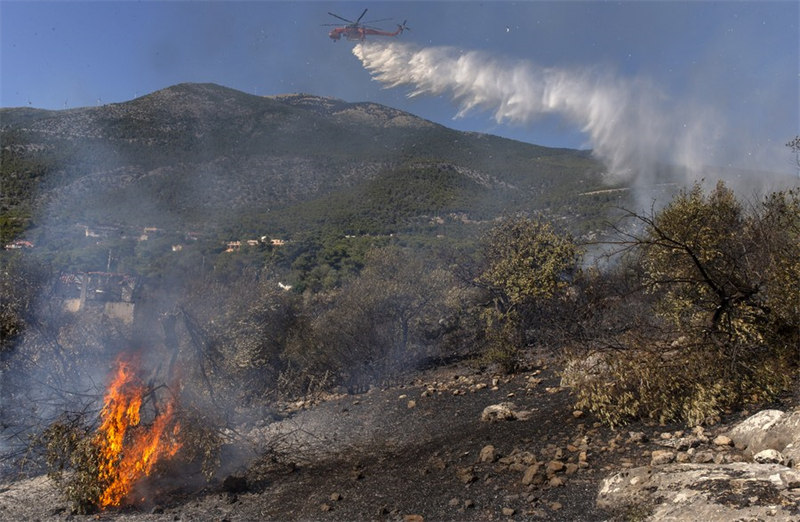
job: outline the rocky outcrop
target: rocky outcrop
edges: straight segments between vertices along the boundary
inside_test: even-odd
[[[763,410],[735,426],[727,435],[739,449],[743,450],[746,456],[754,457],[767,450],[773,450],[780,453],[784,460],[785,464],[795,467],[800,467],[800,411],[788,413],[777,410]],[[760,458],[766,458],[763,454]]]
[[[679,521],[702,520],[706,522],[727,522],[735,520],[800,520],[800,473],[781,465],[739,462],[719,465],[693,464],[675,464],[641,467],[617,473],[603,482],[597,498],[597,506],[613,514],[662,521]]]
[[[786,413],[776,410],[765,410],[750,417],[712,440],[698,430],[691,436],[663,440],[658,444],[672,448],[652,451],[651,465],[634,468],[617,473],[602,481],[597,498],[598,508],[620,517],[664,521],[703,520],[707,522],[739,520],[800,520],[800,470],[794,469],[800,462],[800,412]]]

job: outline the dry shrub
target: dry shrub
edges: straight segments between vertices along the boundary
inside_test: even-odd
[[[99,508],[102,495],[110,485],[111,479],[100,472],[103,463],[102,446],[96,432],[83,414],[62,415],[32,441],[32,447],[43,451],[49,477],[72,506],[73,511],[79,514],[93,513]],[[181,442],[180,459],[186,465],[196,466],[208,481],[212,479],[220,465],[220,455],[223,442],[221,423],[219,419],[196,408],[181,408],[176,414],[180,427],[179,437]],[[159,460],[150,474],[151,478],[167,475],[169,469],[167,460]]]
[[[216,415],[198,408],[183,408],[176,414],[180,425],[181,452],[180,456],[183,461],[199,466],[200,470],[207,481],[211,481],[220,467],[221,459],[221,451],[224,440],[222,432],[223,421]]]
[[[572,372],[569,382],[575,393],[578,407],[592,412],[609,425],[618,426],[634,419],[647,418],[661,423],[684,422],[692,426],[713,423],[721,413],[744,404],[771,400],[788,387],[793,378],[793,358],[791,354],[753,353],[745,360],[734,361],[714,343],[699,343],[694,345],[656,347],[652,345],[637,345],[624,350],[608,351],[598,356],[603,363],[594,365],[592,372]]]
[[[82,415],[64,415],[49,426],[33,441],[33,447],[43,447],[48,471],[48,476],[71,504],[75,513],[84,514],[93,512],[97,509],[100,497],[108,484],[101,479],[100,468],[101,463],[100,448],[95,442],[92,431],[85,425]]]
[[[488,364],[497,364],[503,372],[509,374],[513,373],[519,369],[521,362],[522,343],[519,338],[519,328],[515,325],[505,323],[493,329],[491,325],[487,326],[484,340],[485,346],[483,356],[483,361]]]

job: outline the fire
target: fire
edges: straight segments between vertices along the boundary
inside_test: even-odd
[[[170,399],[162,411],[157,413],[150,426],[140,425],[143,402],[149,391],[138,375],[139,365],[135,357],[128,360],[120,358],[104,399],[104,405],[101,411],[101,422],[96,437],[100,463],[99,478],[101,484],[107,484],[98,501],[101,507],[120,505],[137,481],[151,472],[155,463],[161,459],[173,456],[180,448],[180,443],[176,440],[181,426],[174,421],[174,400]]]

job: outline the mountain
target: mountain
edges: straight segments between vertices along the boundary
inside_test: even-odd
[[[459,213],[479,220],[518,210],[549,210],[561,214],[577,194],[601,188],[601,166],[585,151],[546,148],[483,134],[459,132],[392,108],[372,103],[355,103],[303,94],[261,97],[212,84],[179,84],[127,102],[96,107],[54,111],[20,108],[1,109],[4,238],[30,225],[85,223],[194,229],[231,226],[246,220],[252,227],[278,229],[289,235],[312,222],[333,223],[357,233],[371,211],[389,225],[377,228],[397,230],[424,216]]]

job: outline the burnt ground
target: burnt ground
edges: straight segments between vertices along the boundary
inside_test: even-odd
[[[0,519],[7,520],[282,520],[348,521],[353,520],[537,520],[592,521],[610,518],[594,506],[600,481],[617,470],[650,463],[650,452],[659,448],[660,434],[683,429],[678,426],[636,424],[617,431],[599,425],[593,417],[575,412],[569,391],[559,387],[559,377],[552,367],[541,365],[512,376],[496,376],[466,364],[457,364],[420,374],[404,384],[363,394],[330,397],[318,403],[298,403],[286,406],[294,411],[283,420],[249,431],[249,437],[274,441],[275,452],[234,470],[222,480],[191,489],[168,482],[153,486],[149,501],[139,506],[110,510],[87,516],[71,514],[69,504],[60,498],[44,476],[0,484]],[[510,401],[520,416],[516,420],[482,421],[484,407]],[[733,415],[705,432],[711,435],[725,430],[745,414]],[[645,432],[649,442],[630,441],[629,431]],[[494,456],[480,453],[488,445],[494,446]]]

